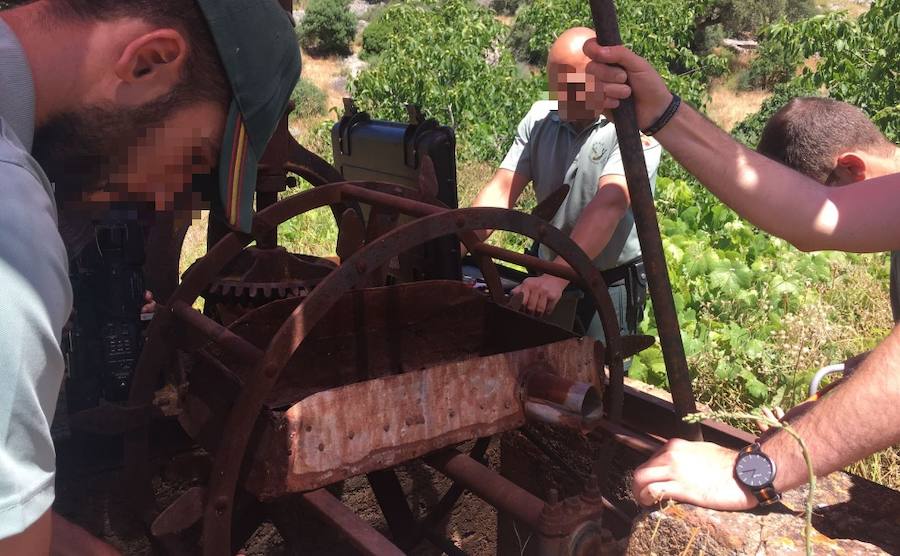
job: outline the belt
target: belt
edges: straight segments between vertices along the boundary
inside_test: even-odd
[[[627,277],[629,268],[643,261],[641,257],[628,263],[609,269],[600,271],[600,273],[604,281],[607,285],[624,279]]]

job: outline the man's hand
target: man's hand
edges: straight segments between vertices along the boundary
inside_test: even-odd
[[[588,106],[596,110],[607,111],[618,107],[620,100],[633,95],[639,128],[644,129],[652,125],[665,111],[672,99],[672,96],[658,72],[645,60],[623,46],[607,47],[600,46],[595,40],[588,40],[584,46],[584,53],[594,61],[587,65],[587,72],[595,77],[592,83],[589,79],[587,84]]]
[[[756,506],[757,502],[753,495],[740,486],[734,476],[734,466],[737,453],[716,444],[701,442],[691,442],[680,439],[672,439],[648,461],[635,471],[632,488],[636,501],[645,506],[650,506],[663,500],[672,500],[720,510],[745,510]]]
[[[140,313],[142,317],[142,320],[147,320],[152,319],[153,315],[157,308],[157,304],[151,291],[145,291],[144,296],[144,304],[141,309]]]
[[[518,293],[523,294],[521,311],[540,317],[549,315],[555,308],[568,282],[566,279],[546,274],[541,276],[528,278],[512,291],[513,296]]]

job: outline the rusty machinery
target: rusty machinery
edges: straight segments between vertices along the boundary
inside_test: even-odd
[[[250,235],[210,227],[210,251],[190,268],[154,320],[132,383],[128,403],[102,406],[72,417],[76,427],[124,435],[127,485],[134,506],[162,551],[221,555],[233,553],[257,526],[256,503],[291,496],[344,534],[362,554],[399,554],[426,538],[448,553],[461,553],[435,529],[466,489],[536,533],[540,555],[595,554],[601,541],[600,521],[604,514],[626,522],[628,514],[600,495],[596,475],[588,478],[581,493],[560,501],[554,491],[544,501],[481,463],[490,436],[520,427],[531,420],[594,433],[643,453],[653,452],[664,438],[687,434],[678,416],[694,406],[684,364],[671,364],[674,405],[624,385],[623,360],[652,344],[646,337],[621,337],[605,283],[586,255],[564,234],[536,215],[491,208],[449,209],[434,198],[427,158],[421,161],[422,186],[418,189],[377,182],[346,182],[335,168],[300,145],[289,134],[285,117],[260,165],[256,215]],[[495,259],[569,279],[584,290],[599,311],[607,341],[598,343],[518,312],[501,287]],[[384,284],[400,256],[426,242],[456,235],[474,256],[488,285],[482,292],[453,279]],[[185,458],[202,464],[204,480],[163,508],[157,507],[150,481],[160,463],[151,450],[151,424],[163,417],[176,420],[200,450]],[[339,225],[336,261],[289,253],[277,243],[277,226],[318,208],[331,208]],[[455,483],[423,519],[414,519],[392,468],[414,459],[420,459]],[[392,533],[389,541],[325,488],[357,475],[367,476]],[[507,230],[539,241],[558,253],[568,267],[479,242],[475,230]],[[650,199],[631,193],[639,226],[654,300],[668,287],[664,261],[645,225]],[[706,423],[700,427],[707,438],[727,445],[740,446],[748,437],[722,424]],[[675,317],[661,303],[657,316],[668,359],[684,358],[670,347]],[[316,187],[277,202],[289,182],[288,172],[298,175]],[[457,450],[461,442],[476,440],[470,454]],[[207,303],[203,313],[192,307],[201,296]]]

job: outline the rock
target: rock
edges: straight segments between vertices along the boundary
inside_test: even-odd
[[[360,59],[358,53],[354,53],[344,59],[344,65],[346,72],[351,78],[355,78],[361,71],[368,67],[368,63]]]
[[[808,489],[804,487],[786,494],[782,505],[746,512],[721,512],[684,504],[670,504],[659,510],[644,513],[635,520],[627,549],[628,555],[673,555],[702,553],[717,556],[745,554],[764,555],[805,553],[804,510]],[[816,505],[813,518],[813,550],[815,554],[883,555],[900,553],[900,493],[843,473],[836,473],[819,480],[816,491]]]

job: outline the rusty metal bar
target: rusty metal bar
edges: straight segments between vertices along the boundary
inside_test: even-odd
[[[620,106],[614,110],[615,126],[631,200],[631,204],[648,280],[650,293],[671,391],[678,416],[682,418],[697,411],[670,282],[641,140],[633,100],[629,98],[621,101]],[[589,0],[594,25],[599,44],[612,46],[623,44],[619,31],[614,0]],[[687,439],[702,440],[702,433],[699,424],[682,423],[681,434]]]
[[[204,316],[198,311],[181,301],[177,301],[171,306],[171,311],[180,321],[194,329],[206,338],[213,342],[230,356],[247,365],[256,365],[262,357],[264,352],[246,340],[214,321]]]
[[[623,426],[605,419],[599,419],[596,423],[597,427],[605,431],[609,434],[618,442],[636,451],[649,455],[656,453],[663,445],[663,443],[648,435],[633,431]]]
[[[325,521],[342,532],[360,553],[372,556],[403,556],[403,552],[334,496],[324,489],[320,489],[301,494],[301,499]]]
[[[630,386],[626,386],[624,394],[627,401],[624,405],[622,423],[633,430],[637,430],[663,438],[671,438],[677,436],[682,422],[678,416],[673,403],[650,393],[642,391]],[[705,420],[701,423],[704,439],[733,449],[740,449],[755,441],[755,436],[724,423],[709,420]]]
[[[478,243],[471,248],[474,253],[480,254],[507,261],[527,268],[531,270],[537,271],[566,279],[577,284],[581,284],[581,277],[573,270],[569,267],[558,263],[541,259],[533,256],[515,252],[495,246],[483,243]]]
[[[404,214],[420,217],[445,212],[451,210],[444,206],[436,205],[370,189],[346,184],[352,186],[343,188],[342,193],[343,197],[367,204],[394,209]],[[397,185],[398,193],[402,191],[402,187]]]
[[[460,484],[499,510],[508,514],[513,518],[533,529],[538,529],[542,511],[545,505],[544,501],[486,467],[468,456],[452,448],[427,456],[424,460],[430,466]]]
[[[366,475],[395,543],[404,548],[410,548],[419,540],[416,535],[417,523],[407,501],[399,480],[394,469],[383,469],[371,472]]]
[[[574,382],[548,372],[537,371],[528,375],[525,390],[526,396],[537,401],[545,401],[553,403],[581,417],[586,418],[598,412],[602,407],[601,399],[593,385],[580,382]]]

